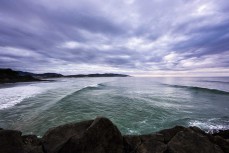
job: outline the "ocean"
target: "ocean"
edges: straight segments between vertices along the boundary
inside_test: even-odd
[[[0,85],[0,128],[20,130],[25,134],[36,134],[42,136],[49,128],[71,122],[80,122],[78,121],[93,119],[98,116],[102,116],[107,117],[115,123],[123,134],[145,134],[155,132],[166,128],[170,128],[177,125],[187,126],[195,126],[199,127],[207,132],[211,132],[215,130],[225,129],[229,129],[229,78],[225,77],[203,78],[205,77],[197,78],[174,78],[170,77],[156,78],[126,77],[122,78],[117,77],[105,78],[66,78],[52,79],[53,81],[36,82],[28,83],[4,84]]]

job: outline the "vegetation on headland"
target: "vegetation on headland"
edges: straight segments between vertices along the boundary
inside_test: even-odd
[[[0,69],[0,83],[8,83],[23,82],[40,81],[42,81],[42,79],[53,78],[59,78],[64,77],[73,78],[90,77],[128,77],[128,75],[120,74],[109,73],[101,74],[87,74],[69,75],[64,75],[56,73],[45,73],[39,74],[27,72],[19,71],[15,71],[11,69]]]
[[[20,73],[16,71],[14,71],[10,69],[0,69],[0,83],[9,83],[24,82],[36,81],[40,81],[41,80],[30,75],[20,75]]]

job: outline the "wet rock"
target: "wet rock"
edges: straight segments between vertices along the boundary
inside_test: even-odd
[[[49,129],[44,135],[42,139],[43,140],[43,144],[44,150],[48,153],[54,153],[61,149],[64,144],[72,137],[74,136],[79,137],[83,134],[88,127],[92,124],[93,120],[89,120],[91,121],[85,121],[78,123],[74,123],[62,125],[54,128]]]
[[[43,153],[42,143],[41,139],[40,139],[35,135],[26,135],[22,136],[22,138],[23,140],[25,153]]]
[[[220,131],[217,133],[212,134],[206,133],[197,127],[192,127],[186,128],[181,126],[177,126],[173,128],[160,131],[156,133],[144,135],[124,135],[123,137],[118,129],[108,118],[99,117],[94,120],[85,121],[78,123],[67,124],[50,129],[46,132],[42,139],[39,138],[35,135],[27,135],[21,136],[21,131],[7,130],[0,129],[0,153],[229,153],[229,148],[228,131]]]
[[[136,136],[126,135],[128,136],[123,136],[124,150],[125,153],[136,153],[138,147],[142,144],[142,140],[141,140],[140,136]]]
[[[157,133],[164,135],[163,136],[165,144],[166,143],[168,143],[178,132],[187,130],[188,129],[182,126],[175,126],[174,128],[162,130]]]
[[[20,131],[8,130],[0,130],[0,153],[22,153],[24,152],[23,143],[21,135],[22,133]]]
[[[24,144],[29,145],[37,146],[41,145],[41,139],[40,139],[35,135],[23,135],[22,137]]]
[[[145,142],[140,145],[139,146],[137,149],[137,153],[164,153],[167,149],[167,145],[162,142],[153,140]]]
[[[209,135],[206,133],[198,127],[193,126],[188,128],[191,129],[193,131],[202,135]]]
[[[225,153],[229,153],[229,141],[226,140],[219,136],[215,136],[214,139],[214,143],[218,145],[219,147],[220,145],[220,147],[224,152]]]
[[[42,146],[26,146],[28,145],[24,146],[24,153],[44,153]]]
[[[204,136],[195,132],[194,131],[189,129],[190,130],[186,130],[178,132],[171,140],[168,144],[168,151],[166,152],[173,153],[223,153],[223,152],[219,146],[214,144],[209,140],[207,136]]]
[[[165,143],[164,145],[164,138],[162,134],[160,134],[156,133],[156,134],[143,135],[133,136],[130,135],[124,136],[124,149],[126,153],[130,153],[128,152],[135,153],[163,153],[166,149],[167,147]]]
[[[220,136],[225,139],[229,139],[229,130],[221,130],[213,134],[215,136]]]
[[[95,119],[91,125],[86,129],[84,133],[80,135],[76,135],[70,138],[63,146],[58,153],[123,153],[123,138],[120,132],[116,126],[109,120],[105,118],[100,117]]]

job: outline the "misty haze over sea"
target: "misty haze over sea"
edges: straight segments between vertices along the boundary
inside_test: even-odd
[[[121,78],[117,77],[113,78],[63,78],[55,79],[55,81],[49,82],[18,83],[1,85],[0,90],[0,127],[4,128],[21,130],[26,134],[34,133],[39,135],[43,135],[45,131],[49,128],[66,123],[92,119],[99,115],[108,117],[116,124],[123,134],[141,134],[150,133],[162,129],[172,127],[176,125],[191,126],[197,126],[206,131],[210,131],[229,128],[229,78],[225,77],[211,78],[174,78],[170,77],[166,78],[143,78],[131,77]]]

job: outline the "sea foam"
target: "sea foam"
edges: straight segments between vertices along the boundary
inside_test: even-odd
[[[19,86],[7,88],[1,88],[0,91],[0,110],[12,107],[21,102],[25,99],[28,98],[33,97],[38,94],[42,93],[42,88],[40,87],[30,85],[28,86]]]
[[[229,125],[227,125],[220,123],[222,124],[211,122],[211,120],[203,121],[198,121],[196,120],[194,121],[189,122],[189,126],[195,126],[201,128],[203,130],[204,130],[209,133],[213,133],[213,132],[221,130],[225,130],[229,129]]]

